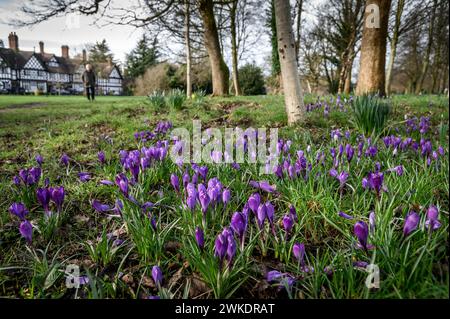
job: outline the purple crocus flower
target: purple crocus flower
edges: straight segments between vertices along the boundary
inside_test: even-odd
[[[353,145],[347,144],[345,149],[347,158],[347,161],[350,163],[354,155],[354,148],[351,146]]]
[[[229,189],[227,188],[228,189],[224,189],[222,195],[222,201],[224,205],[228,205],[226,204],[230,201],[231,195],[231,193]]]
[[[376,216],[374,211],[371,211],[369,214],[369,229],[372,234],[375,230],[376,224]]]
[[[215,241],[215,251],[214,255],[217,257],[222,261],[225,256],[225,255],[227,252],[228,245],[227,236],[222,233],[218,235]]]
[[[92,207],[97,211],[102,213],[111,210],[111,207],[105,204],[100,203],[98,200],[93,200],[92,203]]]
[[[298,222],[298,218],[296,210],[294,206],[292,205],[291,204],[289,208],[290,214],[292,218],[295,222]]]
[[[230,265],[236,253],[237,248],[236,247],[236,242],[233,236],[232,235],[228,235],[227,238],[227,259]]]
[[[290,214],[285,214],[287,215],[284,215],[282,220],[283,226],[284,230],[285,228],[286,233],[289,233],[292,229],[294,224],[294,220],[292,218]]]
[[[51,194],[49,188],[38,188],[36,192],[37,198],[39,202],[43,207],[45,212],[48,212],[49,210],[49,205]]]
[[[116,174],[115,182],[124,196],[127,197],[129,196],[128,191],[129,193],[129,183],[127,178],[125,174],[121,173],[117,175]]]
[[[63,186],[59,186],[61,187],[56,187],[51,189],[50,197],[56,205],[58,213],[59,212],[60,212],[64,201],[65,195],[65,190]]]
[[[43,163],[43,157],[39,154],[38,153],[35,157],[35,159],[38,165],[41,167]]]
[[[14,176],[13,179],[13,183],[17,186],[19,186],[21,182],[21,178],[20,180],[19,176]]]
[[[339,216],[346,219],[351,220],[354,218],[353,216],[349,215],[342,211],[341,210],[338,214]]]
[[[431,229],[432,231],[438,229],[441,225],[441,224],[438,219],[439,215],[439,211],[437,207],[432,205],[428,208],[427,213],[427,218],[425,224],[425,225],[427,229]]]
[[[403,172],[403,167],[404,166],[401,165],[394,167],[393,171],[394,170],[397,174],[398,176],[402,176],[404,171]]]
[[[204,247],[204,234],[203,230],[199,227],[197,227],[195,231],[195,236],[196,242],[198,246],[202,251]]]
[[[338,180],[340,184],[341,189],[345,184],[349,176],[349,173],[344,171],[343,171],[336,176],[336,177]]]
[[[175,174],[171,174],[170,179],[171,184],[174,188],[177,193],[180,191],[179,184],[179,179],[177,175]]]
[[[199,184],[198,187],[198,195],[202,210],[203,214],[205,214],[207,210],[210,203],[210,198],[207,191],[205,186],[203,185],[205,184]]]
[[[369,232],[368,229],[368,227],[366,223],[362,221],[359,221],[355,223],[354,228],[354,233],[356,236],[359,242],[360,246],[366,250],[368,249],[367,241]]]
[[[30,222],[26,220],[22,221],[19,227],[19,231],[23,238],[25,238],[28,243],[31,243],[32,239],[32,234],[33,230],[32,226]]]
[[[379,172],[375,173],[369,173],[368,178],[368,183],[370,188],[376,191],[376,192],[378,195],[381,190],[383,185],[384,175],[382,172]]]
[[[78,173],[78,176],[81,182],[86,182],[90,180],[91,179],[91,175],[89,173],[85,172],[82,172]]]
[[[60,161],[64,166],[68,166],[70,161],[70,157],[65,153],[63,154],[62,155],[60,159]]]
[[[159,266],[153,266],[152,271],[152,277],[155,284],[158,288],[162,285],[163,279],[163,275],[162,271]]]
[[[103,151],[99,151],[97,155],[98,157],[99,162],[102,164],[104,164],[106,162],[105,153]]]
[[[271,202],[267,201],[265,204],[266,210],[266,215],[269,222],[273,229],[274,220],[274,217],[275,209]]]
[[[274,193],[276,190],[276,186],[274,185],[270,185],[269,182],[265,181],[255,182],[257,181],[251,181],[250,180],[249,185],[255,188],[260,189],[266,192],[270,193]]]
[[[113,182],[109,180],[102,180],[101,179],[100,184],[108,186],[110,186],[114,185],[114,182]]]
[[[420,217],[416,212],[412,211],[410,212],[409,212],[405,219],[405,221],[403,231],[404,236],[406,237],[414,231],[418,226],[420,219]]]
[[[273,271],[269,271],[267,274],[267,281],[270,282],[277,282],[281,289],[283,287],[289,290],[291,290],[293,285],[295,284],[295,278],[291,275],[287,273],[282,273],[278,271],[274,270]]]
[[[27,181],[29,185],[37,184],[41,176],[41,168],[39,167],[33,167],[29,170],[28,179]]]
[[[261,201],[260,195],[257,193],[255,193],[251,195],[248,200],[248,205],[252,212],[256,214]]]
[[[353,261],[353,266],[357,268],[361,268],[366,269],[366,268],[369,264],[367,262],[363,261],[355,261],[354,263]]]
[[[25,204],[21,203],[13,203],[9,208],[10,213],[18,217],[23,221],[28,214],[29,212],[26,207]]]
[[[247,227],[247,221],[245,215],[240,212],[235,212],[232,216],[230,225],[233,230],[238,236],[242,244],[242,240]]]
[[[186,189],[186,187],[190,181],[190,177],[188,172],[187,171],[183,174],[182,179],[183,185]]]
[[[264,204],[260,204],[257,210],[257,222],[260,229],[262,229],[264,224],[265,219],[267,218],[267,214],[266,211],[267,209],[265,205]]]
[[[338,176],[338,171],[335,169],[330,169],[329,173],[330,175],[331,176],[335,178]]]
[[[295,243],[293,247],[293,254],[294,256],[297,260],[300,265],[303,266],[304,264],[305,247],[303,243]]]
[[[194,210],[197,202],[197,198],[196,195],[188,195],[187,199],[186,200],[186,204],[188,208],[192,211]]]

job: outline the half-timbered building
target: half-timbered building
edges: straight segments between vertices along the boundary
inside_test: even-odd
[[[9,42],[9,48],[0,48],[0,93],[32,93],[37,92],[55,94],[78,94],[83,93],[84,89],[81,77],[87,63],[93,64],[94,69],[97,75],[97,94],[112,95],[120,95],[123,93],[122,84],[123,78],[119,67],[111,61],[104,63],[90,63],[87,58],[86,51],[83,50],[82,58],[70,58],[69,53],[69,47],[64,44],[61,48],[61,56],[45,52],[43,42],[39,42],[39,52],[19,50],[19,41],[18,36],[14,33],[10,33],[8,38]]]

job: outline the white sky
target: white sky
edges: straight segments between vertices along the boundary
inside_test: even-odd
[[[68,45],[70,48],[69,54],[72,56],[81,51],[86,43],[93,43],[105,38],[116,58],[122,62],[125,60],[125,54],[132,50],[142,34],[142,31],[126,26],[110,26],[99,28],[92,24],[95,18],[83,16],[73,16],[55,18],[37,25],[32,28],[16,28],[1,22],[16,17],[17,8],[22,2],[22,0],[0,0],[0,38],[4,43],[5,47],[8,47],[8,36],[10,32],[16,32],[19,38],[19,48],[24,50],[39,51],[39,41],[43,41],[45,45],[45,52],[54,53],[61,56],[61,45]]]

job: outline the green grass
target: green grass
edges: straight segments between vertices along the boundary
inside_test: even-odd
[[[327,117],[321,108],[307,113],[303,126],[287,127],[282,96],[263,96],[207,98],[201,103],[186,101],[184,109],[154,108],[145,97],[98,97],[94,104],[82,97],[0,96],[0,296],[26,298],[141,298],[151,295],[178,298],[189,296],[203,298],[223,297],[300,298],[449,298],[448,246],[449,178],[448,98],[440,96],[394,96],[386,133],[405,136],[405,116],[430,116],[431,127],[425,136],[436,147],[442,144],[447,154],[429,167],[423,158],[412,152],[400,152],[397,157],[378,140],[378,156],[341,166],[351,174],[342,193],[338,181],[328,175],[331,164],[329,149],[339,145],[329,137],[332,129],[352,132],[349,143],[356,145],[359,132],[352,124],[349,107],[342,111],[332,109]],[[182,196],[174,191],[169,182],[170,173],[183,173],[170,160],[157,163],[140,176],[139,183],[131,188],[132,195],[141,203],[149,201],[157,205],[149,211],[155,219],[156,232],[152,231],[150,219],[142,216],[140,208],[127,201],[114,186],[98,186],[100,179],[112,180],[121,169],[118,159],[119,149],[133,150],[142,147],[132,136],[135,132],[153,129],[160,120],[170,120],[175,127],[191,128],[192,119],[199,119],[204,127],[279,127],[280,137],[292,140],[291,157],[296,158],[295,150],[311,147],[311,153],[306,154],[307,161],[314,163],[317,150],[327,153],[326,166],[314,165],[309,175],[318,177],[279,180],[274,176],[259,177],[257,167],[245,163],[238,172],[227,165],[209,165],[208,178],[216,176],[233,194],[227,207],[220,204],[202,222],[201,211],[191,213],[182,207]],[[267,179],[282,195],[262,194],[275,205],[276,237],[268,227],[260,232],[253,222],[248,231],[244,252],[239,250],[231,271],[219,268],[217,259],[213,257],[214,241],[235,211],[240,211],[253,191],[248,185],[250,179]],[[13,201],[23,201],[23,194],[10,182],[21,168],[35,166],[35,154],[44,156],[43,175],[49,178],[51,186],[64,185],[67,193],[60,226],[46,236],[47,227],[43,211],[31,191],[29,208],[31,221],[40,228],[34,230],[32,246],[27,246],[17,230],[18,222],[7,210]],[[419,229],[405,240],[402,235],[403,220],[410,209],[423,214],[430,204],[439,206],[442,227],[430,235],[423,229],[424,215]],[[401,164],[405,167],[403,177],[386,172],[385,183],[388,189],[378,200],[373,192],[362,189],[361,180],[375,165],[379,161],[383,171]],[[371,209],[377,214],[377,228],[368,240],[377,248],[368,252],[354,249],[353,225],[356,219],[367,221]],[[299,279],[289,295],[266,283],[266,272],[273,269],[290,273]],[[367,274],[351,265],[356,260],[375,262],[381,269],[381,289],[369,290],[364,284]],[[82,274],[89,277],[91,283],[78,289],[67,289],[62,272],[68,264],[80,265]],[[118,197],[126,202],[122,218],[112,218],[92,210],[91,201],[95,199],[112,206]],[[314,273],[302,274],[292,255],[292,247],[295,242],[305,243],[307,263],[315,269]],[[295,206],[299,220],[287,240],[278,222],[289,210],[290,204]],[[151,282],[151,269],[156,263],[164,270],[164,289],[159,291]],[[195,244],[194,232],[197,225],[205,229],[205,248],[201,252]],[[113,232],[126,241],[118,250],[104,234]],[[59,157],[65,152],[74,160],[66,171],[59,163]],[[76,174],[81,171],[89,171],[93,177],[92,181],[81,184]],[[96,153],[101,150],[106,151],[107,165],[99,165]],[[353,215],[355,220],[347,220],[336,215],[340,210]],[[335,273],[328,277],[322,270],[329,265]],[[318,97],[305,96],[306,103],[314,103]]]

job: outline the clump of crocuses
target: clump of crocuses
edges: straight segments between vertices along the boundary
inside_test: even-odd
[[[13,203],[9,208],[10,213],[16,216],[20,219],[19,231],[22,237],[30,244],[32,240],[32,235],[33,229],[31,224],[26,218],[26,217],[29,213],[28,209],[26,207],[23,203]]]

